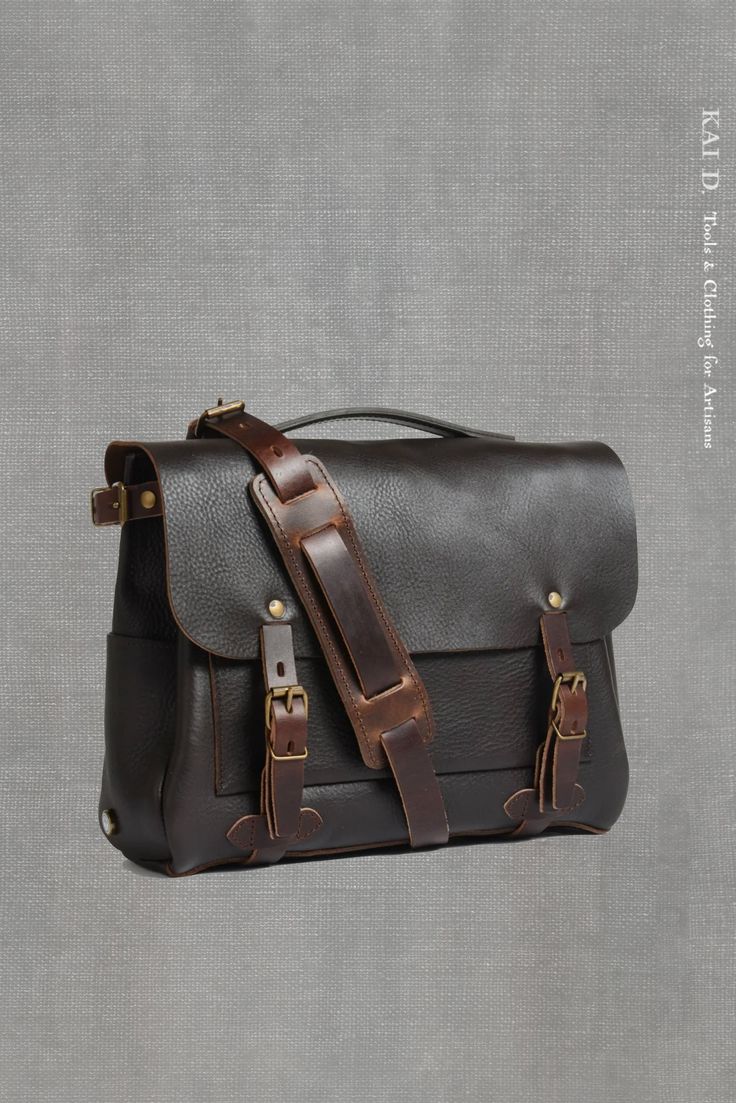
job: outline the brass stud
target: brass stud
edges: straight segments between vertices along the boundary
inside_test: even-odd
[[[561,595],[556,591],[551,591],[548,596],[548,601],[551,607],[557,609],[561,607],[563,600]]]
[[[114,811],[111,809],[106,809],[101,812],[100,821],[103,832],[109,838],[117,832],[118,828],[117,820]]]
[[[144,490],[140,496],[140,504],[144,509],[149,510],[153,508],[156,504],[156,496],[151,490]]]
[[[269,602],[268,609],[270,615],[276,619],[281,619],[285,614],[286,609],[284,603],[278,599],[274,599]]]

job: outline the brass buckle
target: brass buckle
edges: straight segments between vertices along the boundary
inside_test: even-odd
[[[233,413],[244,411],[244,400],[238,400],[224,403],[220,397],[216,406],[206,409],[202,417],[203,419],[221,417]]]
[[[550,709],[552,716],[556,715],[560,688],[564,684],[570,685],[571,693],[575,694],[580,686],[585,693],[587,686],[587,679],[584,673],[580,671],[573,671],[559,674],[555,680],[553,687]]]
[[[287,712],[291,713],[293,708],[293,701],[296,696],[304,701],[305,720],[308,716],[308,693],[301,685],[291,685],[271,689],[267,692],[265,700],[265,716],[266,734],[270,735],[273,720],[272,709],[274,699],[284,699]],[[306,747],[302,754],[296,755],[291,754],[283,755],[277,755],[274,751],[270,739],[267,739],[267,747],[272,758],[277,761],[303,761],[309,756]]]
[[[128,491],[122,481],[117,481],[110,486],[98,487],[92,490],[90,496],[90,503],[92,523],[97,527],[108,527],[114,525],[124,525],[128,519]],[[113,503],[113,508],[117,508],[118,512],[117,517],[111,521],[99,521],[96,516],[95,503],[95,495],[116,488],[118,494],[117,501]]]
[[[194,429],[194,434],[195,438],[200,437],[205,420],[227,416],[228,414],[241,413],[245,410],[245,404],[243,400],[232,401],[225,404],[222,398],[218,398],[217,404],[214,406],[205,410],[197,419]]]

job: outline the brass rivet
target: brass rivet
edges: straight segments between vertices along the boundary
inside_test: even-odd
[[[104,833],[108,838],[115,834],[118,828],[117,822],[114,811],[111,809],[106,809],[101,812],[100,819],[101,826]]]
[[[144,490],[140,496],[140,503],[143,508],[147,510],[152,509],[156,504],[156,496],[151,490]]]
[[[551,606],[556,609],[561,607],[563,599],[561,595],[556,591],[551,591],[548,596],[548,601]]]
[[[280,599],[274,599],[269,602],[268,609],[270,615],[276,619],[281,619],[285,614],[285,605]]]

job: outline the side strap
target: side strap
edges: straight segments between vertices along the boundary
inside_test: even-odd
[[[267,523],[315,632],[354,730],[365,764],[378,770],[389,764],[397,781],[413,847],[446,843],[449,832],[440,790],[425,745],[434,736],[430,702],[424,685],[382,602],[346,505],[324,466],[315,456],[304,455],[279,431],[245,413],[239,403],[211,409],[190,425],[189,436],[215,433],[229,437],[255,457],[266,473],[255,476],[250,485],[251,495]],[[406,735],[389,755],[385,737],[412,720],[416,731],[409,740]]]
[[[129,521],[162,515],[160,488],[156,480],[126,486],[121,482],[117,482],[111,486],[99,487],[91,492],[90,500],[92,523],[97,527],[104,527],[112,525],[122,525]]]
[[[541,630],[547,664],[553,683],[546,737],[537,752],[533,788],[520,790],[506,801],[504,808],[509,818],[522,820],[512,834],[517,836],[539,834],[554,820],[564,819],[585,800],[585,792],[577,782],[582,744],[585,737],[588,711],[586,676],[575,668],[566,612],[547,612],[541,618]]]
[[[265,762],[261,777],[261,816],[244,816],[234,823],[227,833],[228,838],[236,847],[253,851],[247,864],[271,864],[282,858],[290,842],[307,837],[321,826],[321,818],[315,810],[301,807],[304,779],[304,764],[307,757],[307,730],[308,700],[306,692],[297,682],[291,626],[287,624],[269,624],[261,626],[260,637],[263,670],[266,689],[265,708]]]

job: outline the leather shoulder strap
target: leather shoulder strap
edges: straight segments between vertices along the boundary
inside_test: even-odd
[[[190,426],[190,435],[218,433],[233,439],[256,459],[264,471],[251,481],[250,492],[269,528],[312,625],[357,738],[363,761],[372,768],[390,767],[396,777],[407,818],[412,845],[419,846],[447,842],[448,828],[440,791],[426,748],[434,733],[429,697],[406,649],[381,600],[378,587],[368,565],[347,506],[323,464],[316,457],[304,454],[276,429],[248,414],[239,403],[209,410]]]

